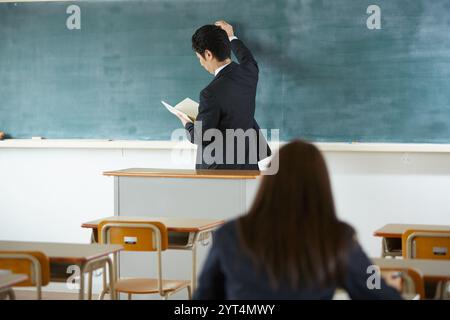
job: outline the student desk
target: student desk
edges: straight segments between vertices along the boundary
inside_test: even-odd
[[[373,258],[372,261],[381,268],[411,268],[418,271],[422,274],[425,285],[429,285],[436,290],[435,297],[439,299],[446,299],[446,287],[445,283],[450,280],[450,261],[442,260],[407,259],[395,259]],[[432,286],[436,285],[436,287]]]
[[[50,264],[50,275],[51,281],[65,281],[67,276],[66,272],[69,265],[74,265],[80,267],[80,279],[79,298],[84,300],[84,289],[85,285],[84,280],[84,274],[98,268],[103,268],[106,262],[112,271],[112,276],[110,276],[111,288],[113,288],[116,277],[115,274],[115,268],[109,254],[117,254],[123,247],[119,245],[80,244],[52,243],[28,242],[20,242],[0,241],[0,252],[4,253],[24,251],[36,251],[41,252],[49,258]],[[115,294],[112,294],[111,298],[115,299]]]
[[[424,277],[424,281],[433,282],[446,281],[450,281],[450,261],[436,260],[410,259],[394,259],[376,258],[372,258],[373,263],[378,266],[382,268],[412,268],[420,271]]]
[[[21,274],[14,274],[10,273],[12,274],[0,274],[0,298],[1,300],[3,296],[9,295],[10,300],[15,300],[15,295],[13,290],[12,287],[28,279],[27,275]]]
[[[223,220],[213,219],[192,219],[180,218],[158,217],[141,217],[119,216],[114,216],[88,222],[82,224],[82,228],[92,228],[92,241],[97,243],[98,237],[97,226],[103,220],[127,222],[130,221],[137,222],[154,221],[158,221],[164,224],[168,231],[169,245],[169,249],[188,250],[192,251],[192,262],[191,279],[192,291],[196,286],[197,262],[196,250],[198,242],[206,240],[210,238],[211,234],[217,227],[221,226],[224,222]],[[125,265],[121,259],[121,269]]]
[[[433,225],[411,224],[388,224],[374,232],[374,236],[378,237],[382,237],[382,257],[391,256],[393,257],[398,256],[402,256],[402,234],[408,230],[415,229],[413,230],[430,231],[435,231],[450,232],[450,225]]]

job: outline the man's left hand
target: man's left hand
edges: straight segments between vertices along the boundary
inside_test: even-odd
[[[185,126],[188,122],[192,123],[192,120],[183,113],[179,112],[178,113],[177,111],[176,116],[179,118],[182,123],[183,127],[185,127]]]

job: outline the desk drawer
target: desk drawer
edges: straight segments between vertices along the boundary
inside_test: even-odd
[[[74,274],[72,270],[67,268],[74,264],[68,263],[56,263],[54,262],[50,264],[50,278],[52,282],[66,282],[68,277],[69,277]],[[72,271],[68,273],[68,270]]]
[[[169,248],[187,248],[192,246],[194,239],[195,233],[181,232],[169,232],[168,235]]]

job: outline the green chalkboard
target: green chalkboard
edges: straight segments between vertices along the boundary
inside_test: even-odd
[[[151,1],[105,1],[6,3],[0,4],[0,131],[6,131],[12,139],[39,136],[50,138],[133,139],[168,140],[173,130],[181,127],[179,121],[164,109],[159,100],[175,103],[187,97],[198,100],[198,94],[212,79],[200,66],[191,48],[190,39],[196,28],[223,18],[235,26],[236,34],[252,49],[260,67],[256,117],[262,128],[279,129],[282,140],[299,137],[319,141],[416,142],[450,143],[450,1],[446,0],[219,0],[155,0]],[[70,4],[77,4],[81,10],[81,29],[69,30],[65,22],[70,15],[66,11]],[[381,8],[381,29],[368,29],[368,7],[374,4]]]

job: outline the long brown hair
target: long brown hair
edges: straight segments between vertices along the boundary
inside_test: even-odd
[[[293,288],[316,286],[325,287],[338,284],[344,277],[346,253],[354,232],[351,227],[339,221],[336,216],[328,172],[325,162],[319,150],[312,144],[297,140],[279,148],[279,169],[277,174],[264,176],[250,211],[238,220],[239,232],[242,245],[251,254],[254,262],[268,273],[272,284],[277,287],[282,283],[287,283]]]

